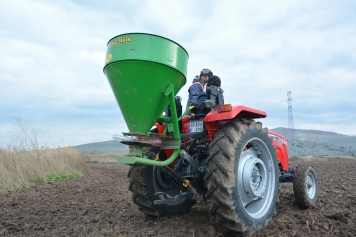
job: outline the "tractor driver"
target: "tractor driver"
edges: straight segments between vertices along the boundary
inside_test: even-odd
[[[211,70],[204,68],[206,69],[202,69],[200,73],[200,78],[194,78],[193,81],[192,85],[188,88],[189,96],[187,103],[187,107],[191,106],[191,105],[196,103],[197,100],[199,95],[204,91],[204,87],[207,82],[209,78],[209,77],[213,75],[213,73]],[[190,117],[192,115],[190,110],[187,114],[187,117]]]
[[[192,111],[192,115],[197,114],[204,114],[204,115],[208,114],[211,110],[211,109],[206,107],[204,101],[207,100],[207,96],[206,92],[202,91],[198,96],[197,101],[192,105],[196,106],[190,111]],[[221,87],[221,80],[218,76],[214,75],[213,75],[211,76],[210,76],[207,82],[206,86],[209,87],[213,86],[219,88]]]

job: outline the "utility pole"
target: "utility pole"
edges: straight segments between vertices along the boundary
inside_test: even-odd
[[[295,141],[294,136],[294,125],[292,109],[292,104],[291,91],[288,91],[287,94],[288,98],[287,103],[288,101],[288,131],[289,135],[288,148],[289,157],[297,156],[297,153],[294,145]]]

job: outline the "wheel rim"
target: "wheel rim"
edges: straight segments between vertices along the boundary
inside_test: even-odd
[[[313,199],[316,193],[316,180],[314,176],[310,173],[307,175],[306,182],[306,188],[307,194],[310,199]]]
[[[276,178],[273,157],[266,143],[262,140],[258,138],[253,138],[248,141],[244,147],[250,147],[241,152],[238,166],[237,183],[240,200],[245,211],[249,216],[256,219],[264,216],[269,210],[274,198]]]

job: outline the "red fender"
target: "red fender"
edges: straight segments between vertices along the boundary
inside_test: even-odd
[[[273,146],[276,148],[276,155],[280,162],[282,169],[283,170],[287,170],[289,169],[289,165],[288,150],[287,139],[283,136],[274,132],[270,131],[268,131],[269,136],[271,136],[273,140],[272,141]]]
[[[208,114],[206,116],[204,120],[205,123],[208,131],[210,140],[213,141],[215,133],[222,125],[235,118],[249,118],[253,119],[258,118],[264,118],[268,115],[263,111],[251,108],[244,106],[232,106],[232,110],[227,112],[222,112],[212,111]]]

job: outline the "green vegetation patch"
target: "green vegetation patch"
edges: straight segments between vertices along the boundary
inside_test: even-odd
[[[49,181],[66,180],[72,178],[76,178],[80,176],[78,173],[73,173],[75,174],[50,174],[46,175],[46,180]],[[13,184],[8,190],[0,189],[0,195],[7,194],[9,190],[19,190],[24,187],[25,186],[23,186],[19,184]],[[45,179],[43,178],[36,178],[38,179],[33,179],[28,182],[29,185],[33,185],[45,183]]]
[[[75,174],[51,174],[46,176],[47,179],[50,180],[54,181],[57,180],[64,180],[72,178],[76,178],[80,176],[79,175],[78,173],[73,173]]]
[[[48,181],[65,180],[72,178],[76,178],[80,176],[79,175],[78,173],[73,173],[75,174],[50,174],[46,175],[47,182]],[[38,184],[46,182],[44,178],[39,178],[30,181],[30,184]]]

